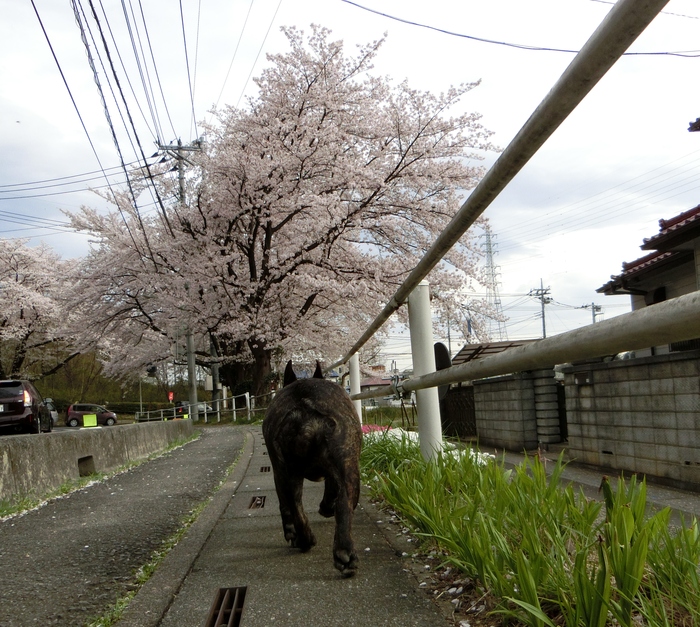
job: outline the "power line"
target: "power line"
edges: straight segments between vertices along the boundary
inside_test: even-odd
[[[184,49],[189,91],[191,104],[192,120],[195,130],[195,134],[197,134],[197,127],[195,109],[194,100],[193,83],[190,74],[189,55],[188,55],[186,34],[184,20],[184,15],[183,11],[182,0],[179,0],[180,14],[182,30],[182,34]]]
[[[143,25],[154,71],[165,110],[173,135],[177,135],[167,104],[164,93],[163,88],[155,59],[155,57],[151,43],[150,36],[145,17],[141,0],[139,0],[139,6]]]
[[[252,66],[249,74],[246,80],[237,102],[236,107],[238,107],[243,96],[248,83],[249,82],[256,65],[264,47],[267,39],[282,2],[282,0],[279,0],[277,7],[273,15],[267,30]]]
[[[43,184],[58,181],[64,181],[75,178],[82,179],[77,181],[61,183],[57,183],[57,186],[74,183],[87,182],[87,181],[103,177],[92,177],[92,175],[101,173],[104,174],[108,171],[113,170],[121,170],[123,166],[119,165],[103,169],[105,170],[96,170],[84,173],[53,178],[35,181],[31,181],[22,183],[0,184],[0,193],[3,193],[2,188],[6,188],[17,187],[21,188],[25,186],[42,186]],[[134,161],[126,164],[127,166],[131,166],[139,162]],[[34,188],[27,187],[27,192]],[[21,189],[19,190],[10,190],[13,191],[26,191]]]
[[[233,64],[237,55],[238,50],[250,16],[253,4],[253,0],[250,0],[250,2],[243,26],[237,42],[234,51],[228,70],[225,77],[218,97],[214,105],[214,109],[218,108],[218,105],[220,101],[231,71]]]
[[[85,30],[75,0],[72,0],[72,5],[74,9],[76,20],[80,29],[83,42],[85,46],[89,64],[93,72],[94,79],[103,105],[105,116],[123,169],[127,179],[127,184],[133,200],[135,211],[142,228],[146,244],[154,264],[153,254],[150,247],[144,226],[141,222],[141,218],[138,212],[137,199],[127,171],[117,136],[112,122],[96,68],[95,67],[88,43],[85,37]],[[100,33],[107,57],[114,74],[117,87],[121,94],[121,88],[113,66],[105,38],[93,4],[91,0],[88,1]],[[132,242],[140,257],[143,256],[138,246],[124,214],[113,192],[114,200],[121,215]],[[128,108],[127,109],[127,115],[129,115]]]
[[[146,99],[156,131],[157,141],[163,141],[163,136],[162,129],[157,114],[153,95],[153,91],[148,72],[147,64],[142,60],[143,52],[140,36],[133,13],[133,5],[131,9],[133,24],[133,29],[124,0],[121,0],[122,9],[134,57],[139,74]],[[142,51],[139,55],[139,47]],[[135,31],[136,37],[133,36]],[[138,46],[136,45],[138,39]]]
[[[105,169],[102,165],[91,137],[88,131],[84,121],[71,90],[66,79],[65,75],[59,62],[47,32],[42,21],[36,6],[34,0],[31,0],[32,5],[46,40],[63,81],[75,110],[77,114],[87,138],[102,172],[104,173]]]
[[[427,29],[447,35],[471,40],[479,42],[532,51],[558,52],[559,53],[578,54],[579,50],[571,49],[566,49],[529,45],[495,40],[459,33],[421,23],[391,15],[362,5],[350,0],[341,0],[341,1],[366,11],[409,25]],[[691,58],[694,57],[700,57],[700,50],[692,50],[690,51],[660,52],[626,52],[621,56],[675,56]]]

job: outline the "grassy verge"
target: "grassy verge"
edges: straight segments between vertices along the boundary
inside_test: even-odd
[[[484,456],[443,454],[431,464],[423,460],[416,443],[375,434],[365,440],[362,456],[363,478],[377,496],[385,501],[417,535],[440,551],[445,562],[476,582],[478,594],[487,594],[496,600],[493,610],[507,624],[537,627],[672,626],[700,625],[700,536],[695,518],[672,529],[669,508],[646,517],[646,484],[635,479],[603,482],[604,503],[592,501],[560,479],[564,465],[560,457],[549,475],[538,458],[531,458],[512,470],[497,460],[485,461]]]

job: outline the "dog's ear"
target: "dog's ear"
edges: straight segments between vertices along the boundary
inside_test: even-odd
[[[287,386],[297,380],[297,378],[294,372],[291,359],[287,364],[285,369],[283,382],[283,386]]]
[[[316,368],[315,370],[312,378],[324,379],[323,374],[319,361],[317,359],[316,364]]]

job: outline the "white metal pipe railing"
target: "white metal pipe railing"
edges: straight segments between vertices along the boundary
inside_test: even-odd
[[[502,352],[402,382],[399,386],[400,391],[410,391],[452,383],[474,380],[502,374],[551,367],[558,364],[616,354],[621,352],[700,338],[700,290],[676,298],[571,331],[506,350]],[[394,391],[393,385],[380,388],[352,396],[353,401],[384,396]]]
[[[432,312],[430,304],[430,289],[427,281],[422,281],[410,296],[408,302],[408,311],[411,334],[411,348],[414,373],[418,376],[434,372],[436,367],[432,327]],[[438,391],[435,387],[427,389],[422,389],[416,392],[416,400],[418,419],[418,429],[421,453],[426,460],[430,460],[442,450],[442,432]]]
[[[388,303],[346,355],[325,369],[330,370],[344,363],[365,344],[406,300],[410,294],[493,201],[650,23],[669,0],[619,0],[573,60],[552,89],[470,195],[450,223],[433,244],[396,292]]]

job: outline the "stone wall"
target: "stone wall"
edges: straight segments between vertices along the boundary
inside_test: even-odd
[[[700,351],[689,351],[611,362],[567,367],[563,370],[565,374],[569,453],[572,459],[586,464],[651,475],[679,487],[700,486]]]

